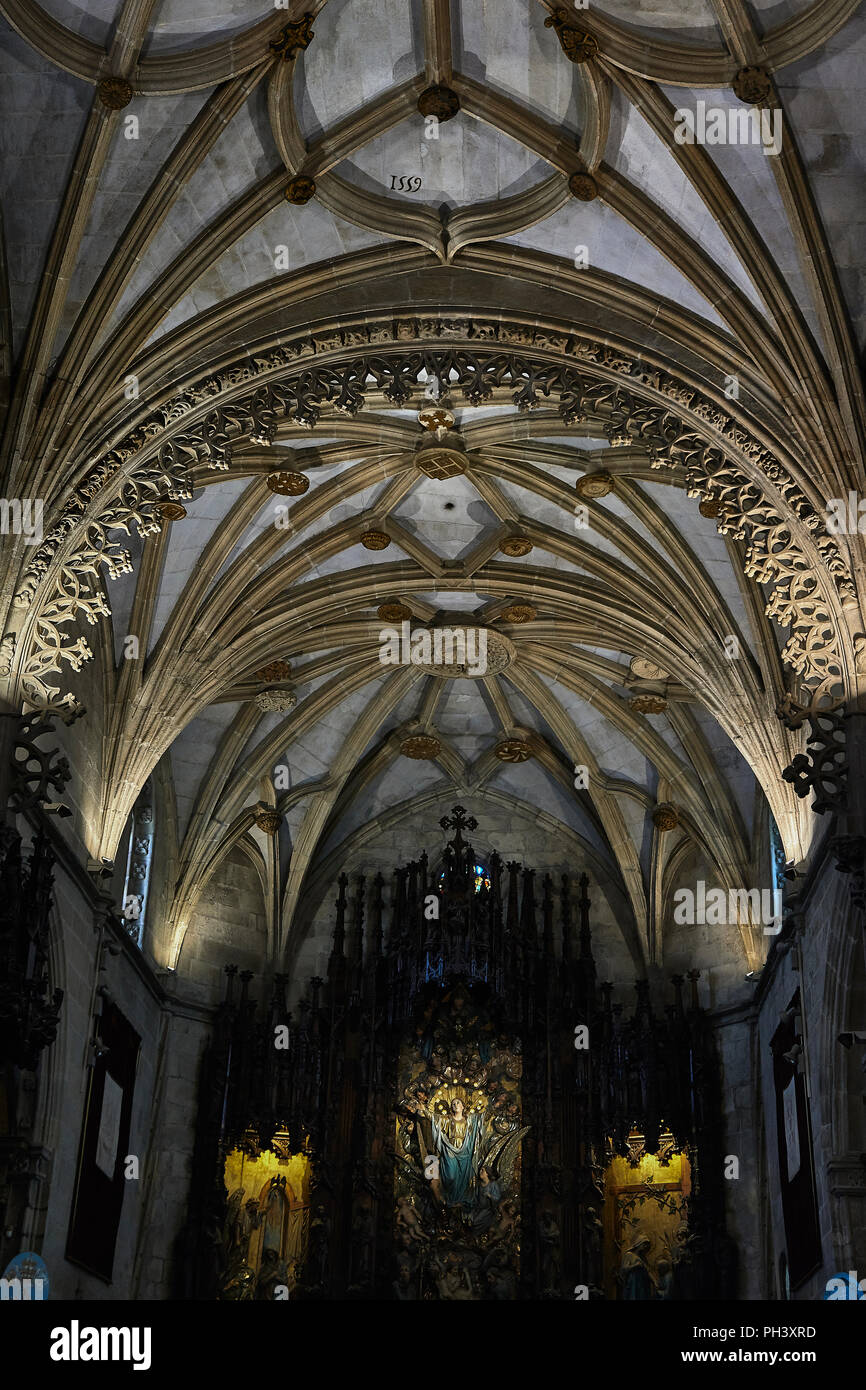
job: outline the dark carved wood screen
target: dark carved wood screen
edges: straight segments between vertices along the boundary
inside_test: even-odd
[[[676,1297],[712,1298],[730,1295],[730,1243],[724,1229],[719,1094],[711,1034],[698,1001],[696,971],[684,1000],[682,977],[673,977],[673,999],[658,1013],[647,981],[637,981],[635,1010],[627,1016],[609,984],[598,984],[592,951],[588,878],[553,880],[492,854],[479,875],[475,851],[463,835],[477,825],[459,806],[440,825],[454,832],[434,873],[426,855],[396,870],[387,911],[383,875],[357,879],[350,900],[346,875],[339,880],[334,933],[326,979],[313,978],[295,1019],[286,1012],[286,977],[276,976],[264,1009],[248,998],[249,976],[227,966],[228,988],[203,1069],[196,1169],[201,1176],[181,1253],[179,1294],[189,1297],[253,1298],[253,1276],[236,1248],[226,1260],[223,1166],[228,1151],[286,1147],[309,1156],[312,1170],[311,1221],[306,1259],[292,1298],[545,1299],[603,1296],[602,1237],[605,1167],[614,1155],[630,1156],[639,1130],[642,1153],[657,1154],[661,1145],[687,1153],[691,1176],[687,1233],[680,1254]]]

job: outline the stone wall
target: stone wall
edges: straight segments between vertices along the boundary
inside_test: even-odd
[[[866,1150],[866,1107],[863,1102],[862,1046],[846,1051],[837,1039],[842,1031],[862,1030],[866,1017],[866,975],[862,926],[856,919],[849,898],[849,879],[835,870],[832,854],[825,854],[815,875],[802,886],[802,933],[799,942],[770,963],[768,983],[762,992],[756,1042],[756,1077],[765,1127],[767,1182],[764,1217],[769,1234],[771,1273],[777,1272],[786,1245],[779,1187],[775,1105],[770,1041],[797,988],[801,993],[807,1085],[810,1095],[810,1113],[822,1251],[821,1267],[792,1295],[798,1299],[823,1298],[827,1279],[837,1272],[859,1269],[860,1278],[866,1277],[866,1170],[859,1156]]]
[[[169,1297],[172,1277],[171,1258],[174,1239],[185,1219],[194,1133],[199,1058],[207,1035],[210,1013],[184,994],[181,982],[166,972],[157,972],[124,932],[106,923],[103,940],[113,949],[101,953],[106,969],[98,972],[101,912],[98,891],[71,859],[61,858],[56,866],[49,985],[64,989],[57,1040],[43,1055],[38,1078],[31,1145],[40,1150],[43,1181],[34,1192],[22,1235],[24,1248],[39,1249],[48,1267],[52,1298],[108,1300]],[[126,1182],[111,1283],[67,1261],[65,1254],[88,1085],[87,1046],[94,1034],[93,1009],[95,986],[105,985],[122,1013],[141,1038],[128,1151],[139,1159],[139,1177]]]
[[[235,849],[222,862],[203,890],[184,938],[177,966],[177,974],[186,984],[191,995],[211,1004],[218,1003],[224,996],[224,965],[233,962],[241,970],[251,970],[258,978],[266,967],[268,946],[265,908],[261,883],[255,867],[243,851]]]

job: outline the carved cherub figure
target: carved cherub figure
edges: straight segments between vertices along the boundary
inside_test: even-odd
[[[417,1212],[407,1197],[401,1195],[397,1202],[397,1227],[413,1240],[427,1240],[427,1235]]]

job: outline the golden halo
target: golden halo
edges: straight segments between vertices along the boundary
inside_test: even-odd
[[[487,1095],[470,1081],[460,1083],[449,1083],[438,1088],[431,1098],[429,1107],[431,1113],[451,1117],[451,1102],[456,1098],[462,1099],[466,1114],[483,1111],[487,1105]]]

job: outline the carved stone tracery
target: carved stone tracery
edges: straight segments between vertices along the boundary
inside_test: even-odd
[[[719,532],[747,542],[745,574],[772,588],[766,612],[790,632],[782,658],[808,683],[838,688],[843,677],[836,622],[813,561],[796,538],[794,520],[810,532],[841,604],[855,597],[847,561],[803,492],[777,458],[716,404],[661,369],[567,332],[493,320],[442,317],[365,323],[284,343],[191,385],[155,409],[95,465],[70,496],[61,517],[32,556],[15,603],[28,609],[52,570],[57,575],[33,619],[20,676],[30,703],[43,704],[60,695],[44,678],[65,659],[76,669],[92,655],[83,637],[66,645],[58,630],[82,613],[91,624],[109,611],[103,594],[81,577],[98,574],[103,563],[112,578],[132,570],[130,554],[108,533],[136,528],[143,537],[161,530],[158,501],[191,497],[187,471],[193,464],[227,470],[235,441],[275,431],[279,417],[311,430],[317,426],[326,407],[354,417],[372,388],[401,409],[428,377],[450,378],[470,406],[489,400],[497,389],[509,388],[516,409],[527,412],[554,401],[567,426],[599,416],[612,440],[644,445],[653,468],[684,466],[687,494],[717,502]],[[320,360],[361,343],[369,349],[345,362]],[[760,471],[770,486],[764,487],[746,472],[745,463]],[[81,525],[104,495],[102,513]],[[719,444],[707,441],[707,430],[715,431]],[[538,354],[557,354],[553,363]]]
[[[62,794],[71,776],[68,759],[60,754],[59,748],[46,749],[37,742],[44,735],[54,735],[54,722],[37,711],[22,716],[12,753],[12,779],[11,794],[20,812],[49,801],[51,787],[58,795]]]
[[[845,788],[849,766],[845,740],[844,707],[841,701],[829,698],[826,693],[820,691],[810,696],[807,704],[801,704],[789,693],[778,705],[777,714],[787,728],[795,732],[808,725],[806,740],[808,752],[797,754],[781,776],[792,784],[797,796],[801,798],[812,792],[816,795],[811,808],[818,814],[846,809]]]

